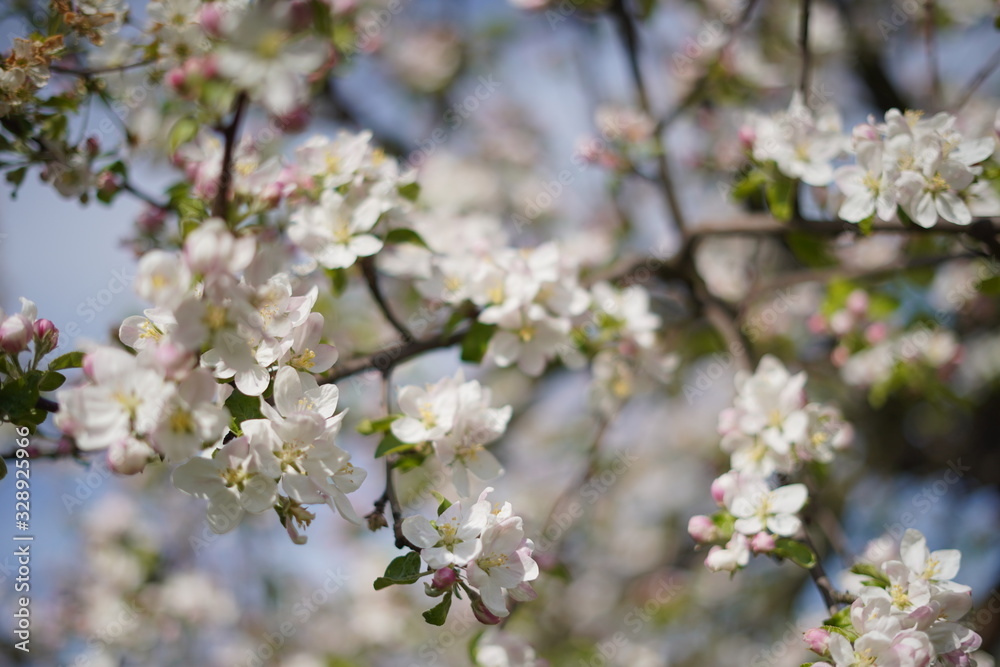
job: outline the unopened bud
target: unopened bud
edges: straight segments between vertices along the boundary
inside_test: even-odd
[[[812,651],[819,655],[825,655],[828,650],[830,635],[829,631],[819,628],[814,628],[805,632],[803,638],[806,643]]]
[[[59,338],[59,332],[54,323],[47,319],[39,319],[34,322],[33,327],[34,336],[36,343],[43,354],[57,347]]]
[[[697,543],[708,543],[717,541],[719,537],[719,530],[710,517],[703,515],[696,515],[689,518],[688,529],[689,534]]]
[[[88,157],[92,158],[97,156],[100,151],[100,144],[98,138],[94,136],[89,136],[85,142],[85,149]]]
[[[222,35],[222,25],[223,15],[222,11],[217,3],[209,3],[202,6],[198,19],[202,26],[209,35],[217,37]]]
[[[751,149],[756,139],[756,133],[754,128],[748,125],[744,125],[739,129],[738,136],[740,141],[744,148],[748,150]]]
[[[756,534],[750,541],[750,548],[756,553],[769,553],[774,551],[776,545],[774,536],[766,532],[763,531]]]
[[[445,567],[436,571],[432,580],[432,586],[439,590],[446,590],[451,588],[457,579],[457,575],[453,569],[449,567]]]
[[[107,453],[108,466],[116,473],[127,475],[132,475],[142,472],[154,454],[153,450],[146,444],[132,438],[127,438],[111,444]]]
[[[476,595],[471,599],[471,607],[475,617],[481,623],[485,625],[498,625],[502,620],[490,611],[482,600],[480,596]]]
[[[849,295],[846,302],[847,310],[856,316],[862,316],[867,313],[869,305],[869,298],[867,293],[862,290],[854,290]]]
[[[22,315],[19,314],[10,316],[0,324],[0,347],[9,354],[15,355],[27,349],[28,345],[34,334],[30,321]]]

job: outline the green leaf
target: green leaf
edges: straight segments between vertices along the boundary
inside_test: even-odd
[[[854,643],[860,636],[854,630],[852,626],[844,627],[826,625],[822,625],[821,628],[831,633],[836,633],[845,637],[848,641]],[[850,609],[848,606],[846,609]]]
[[[404,443],[397,439],[391,432],[387,432],[376,449],[374,457],[379,458],[388,454],[407,450],[417,446],[409,443]]]
[[[771,214],[780,221],[787,222],[793,217],[795,206],[795,199],[797,192],[797,181],[779,174],[775,179],[768,183],[765,189],[765,195]]]
[[[886,588],[891,584],[887,575],[874,565],[866,563],[858,563],[851,567],[851,572],[864,576],[869,577],[869,580],[864,585],[875,586],[882,588]]]
[[[437,512],[439,516],[449,508],[452,504],[450,501],[437,491],[431,491],[432,495],[440,502]]]
[[[484,324],[480,322],[475,322],[463,339],[462,343],[461,358],[464,361],[477,364],[481,362],[487,350],[489,342],[493,335],[496,329],[496,325]]]
[[[326,272],[331,281],[331,288],[334,296],[341,296],[346,289],[348,282],[348,274],[346,269],[328,269]]]
[[[874,214],[862,220],[858,224],[859,229],[860,233],[864,236],[870,236],[873,230],[874,224]]]
[[[39,389],[42,391],[53,391],[59,388],[66,380],[65,376],[55,371],[47,371],[42,374],[39,384]]]
[[[393,244],[408,243],[429,249],[426,243],[418,233],[411,229],[403,228],[392,229],[386,236],[384,244]]]
[[[850,614],[851,610],[850,605],[839,610],[829,618],[828,618],[822,623],[826,626],[841,628],[848,628],[852,627],[851,616]]]
[[[824,267],[837,265],[837,261],[829,251],[829,245],[827,241],[814,235],[798,232],[792,232],[787,235],[787,242],[791,250],[802,263],[810,267]]]
[[[14,379],[9,379],[0,390],[0,418],[17,425],[29,426],[34,431],[34,426],[44,420],[44,413],[40,420],[38,413],[43,412],[35,409],[39,396],[38,384],[42,376],[42,372],[36,372]]]
[[[238,436],[243,434],[240,427],[243,421],[264,418],[260,406],[261,397],[250,397],[243,394],[239,390],[234,390],[230,395],[225,402],[225,406],[229,411],[231,415],[230,430]]]
[[[1000,295],[1000,276],[994,276],[980,282],[977,288],[982,294],[993,296]]]
[[[16,198],[18,192],[24,180],[27,173],[27,169],[26,165],[21,167],[8,171],[5,177],[7,182],[11,183],[14,187],[12,194],[12,198]]]
[[[731,197],[735,200],[740,201],[759,195],[760,190],[764,187],[767,182],[767,177],[763,172],[755,168],[748,173],[741,179],[734,183],[731,192]]]
[[[810,569],[815,566],[817,561],[815,553],[806,545],[796,541],[786,538],[779,538],[776,542],[774,553],[778,556],[792,561],[806,569]]]
[[[359,423],[356,430],[362,435],[370,435],[377,432],[388,432],[393,422],[403,416],[399,414],[389,415],[389,416],[373,420],[366,419]]]
[[[174,152],[182,145],[193,139],[197,135],[200,125],[194,118],[185,117],[178,120],[172,127],[169,133],[168,140],[168,144],[170,153]]]
[[[445,623],[451,606],[452,593],[448,592],[444,597],[441,602],[429,610],[425,611],[422,615],[426,622],[432,625],[441,626]]]
[[[412,182],[398,187],[398,191],[401,196],[411,201],[415,201],[418,199],[420,192],[420,185],[416,182]]]
[[[55,371],[82,367],[85,353],[81,351],[74,351],[60,356],[51,361],[48,365],[49,371]]]
[[[380,590],[392,585],[402,585],[414,583],[421,577],[431,572],[420,573],[421,561],[420,556],[415,552],[411,552],[396,558],[389,563],[383,576],[376,579],[374,583],[375,590]]]

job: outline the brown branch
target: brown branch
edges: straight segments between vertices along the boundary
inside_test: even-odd
[[[411,341],[415,338],[404,323],[394,315],[381,289],[373,256],[363,258],[360,262],[361,269],[371,295],[385,318],[396,330],[402,337],[403,341]]]
[[[428,351],[451,347],[459,343],[468,332],[468,327],[461,327],[450,334],[441,334],[432,338],[402,341],[366,355],[353,358],[335,366],[335,371],[318,380],[320,384],[327,384],[334,383],[362,372],[370,370],[388,371],[397,365]]]
[[[238,136],[239,126],[247,106],[248,99],[245,92],[240,92],[235,101],[235,110],[231,122],[222,129],[224,140],[224,150],[217,192],[212,212],[213,216],[221,218],[228,223],[229,194],[232,183],[232,163]]]
[[[811,0],[802,0],[801,5],[801,12],[799,38],[799,43],[802,60],[802,64],[799,87],[803,99],[802,103],[809,107],[809,81],[811,65],[811,55],[809,45],[810,13],[811,13]]]
[[[55,72],[88,78],[102,74],[119,72],[137,68],[154,63],[159,59],[155,58],[148,58],[141,61],[122,65],[110,66],[98,68],[79,69],[66,67],[58,65],[51,65],[50,69]]]
[[[624,0],[615,0],[611,10],[618,21],[632,76],[642,110],[651,118],[655,118],[653,112],[639,61],[639,48],[637,26],[624,4]],[[654,144],[657,160],[657,168],[659,183],[675,225],[683,237],[685,233],[685,218],[672,179],[662,136],[662,128],[657,128],[653,135]]]
[[[997,49],[992,56],[972,79],[963,92],[954,106],[951,112],[956,113],[960,110],[967,104],[978,89],[1000,66],[1000,49]]]

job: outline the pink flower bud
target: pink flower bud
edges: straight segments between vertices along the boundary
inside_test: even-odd
[[[301,106],[288,113],[275,119],[276,126],[286,133],[296,133],[305,129],[311,119],[311,114],[309,108],[305,106]]]
[[[877,344],[886,338],[888,334],[888,326],[883,322],[875,322],[867,327],[864,333],[865,339],[871,344]]]
[[[199,60],[201,76],[206,79],[212,79],[218,76],[218,63],[216,58],[213,54],[209,54]]]
[[[710,517],[703,515],[696,515],[689,518],[688,529],[689,534],[697,543],[708,543],[717,541],[719,535],[719,531]]]
[[[85,375],[91,380],[95,380],[95,367],[94,369],[95,358],[93,353],[88,353],[84,355],[82,363],[82,369]]]
[[[485,605],[480,597],[477,595],[471,600],[471,607],[475,617],[481,623],[485,625],[498,625],[502,620],[491,612]]]
[[[34,334],[31,322],[25,316],[18,314],[9,317],[0,324],[0,347],[9,354],[15,355],[27,349],[28,345]]]
[[[775,550],[775,539],[773,535],[763,531],[758,533],[751,539],[750,544],[751,549],[756,553],[769,553]]]
[[[45,353],[57,347],[59,338],[59,331],[51,321],[47,319],[40,319],[35,321],[33,328],[34,337],[36,342]]]
[[[186,84],[186,74],[183,68],[177,67],[170,70],[166,75],[165,82],[168,87],[176,91],[183,90]]]
[[[713,498],[720,507],[725,505],[726,498],[737,486],[739,482],[739,472],[731,471],[720,476],[711,483],[711,494]]]
[[[91,136],[86,139],[85,144],[85,148],[87,155],[91,158],[95,157],[99,154],[100,150],[100,144],[98,138],[94,136]]]
[[[740,129],[738,133],[739,140],[745,149],[751,149],[756,139],[756,133],[754,128],[748,125],[744,125]]]
[[[202,6],[199,15],[199,21],[204,29],[212,36],[219,37],[222,33],[222,29],[223,13],[217,3],[209,3]]]
[[[141,213],[136,222],[137,225],[143,233],[150,234],[155,234],[162,228],[167,216],[167,211],[154,206],[150,206]]]
[[[811,333],[818,334],[825,332],[827,329],[827,321],[824,315],[820,313],[814,313],[807,319],[807,327]]]
[[[457,575],[453,569],[449,567],[445,567],[436,571],[432,580],[432,587],[441,590],[446,590],[451,588],[457,579]]]
[[[849,351],[844,345],[838,345],[831,353],[831,362],[835,367],[839,368],[846,364],[850,357],[851,356]]]
[[[805,631],[803,638],[810,650],[819,655],[825,655],[828,650],[830,635],[829,631],[819,628],[815,628]]]
[[[862,316],[867,313],[869,305],[869,297],[867,293],[862,290],[854,290],[849,295],[846,302],[847,310],[856,316]]]

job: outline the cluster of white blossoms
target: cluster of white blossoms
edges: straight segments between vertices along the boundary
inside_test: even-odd
[[[902,667],[974,667],[978,662],[971,656],[981,645],[981,636],[960,622],[972,608],[971,588],[952,581],[959,569],[961,554],[957,549],[929,551],[924,535],[910,528],[903,536],[900,547],[900,559],[856,569],[869,577],[861,591],[859,598],[829,621],[828,625],[807,631],[804,636],[811,649],[827,660],[811,664],[829,667],[852,667],[858,665]]]
[[[501,367],[517,366],[524,373],[538,377],[557,356],[570,367],[582,366],[589,347],[611,343],[622,356],[634,357],[652,350],[661,319],[650,311],[648,291],[636,284],[620,289],[602,281],[587,289],[581,283],[581,262],[552,242],[529,248],[513,248],[498,221],[482,216],[459,216],[447,221],[416,215],[413,224],[428,248],[408,248],[406,254],[394,257],[393,272],[417,281],[417,287],[428,300],[453,306],[469,302],[477,309],[477,322],[493,328],[486,356]]]
[[[889,110],[881,123],[870,117],[868,122],[855,126],[849,138],[841,133],[839,115],[828,107],[818,114],[804,105],[800,95],[795,95],[788,110],[769,116],[753,115],[741,131],[741,138],[748,147],[753,160],[761,165],[773,163],[781,174],[813,186],[824,187],[835,182],[844,197],[837,215],[848,222],[909,220],[925,228],[933,227],[939,220],[961,225],[969,225],[974,217],[1000,215],[1000,198],[990,181],[981,178],[984,172],[982,164],[994,154],[998,144],[993,136],[967,140],[956,128],[957,118],[945,111],[925,119],[921,112]],[[835,161],[847,154],[853,155],[856,163],[835,168]]]
[[[470,473],[481,481],[491,481],[502,474],[502,468],[496,457],[484,447],[502,436],[511,417],[512,409],[509,405],[498,408],[491,408],[491,391],[476,380],[465,382],[461,369],[454,377],[447,377],[428,387],[406,386],[399,390],[398,402],[403,415],[391,423],[391,433],[403,443],[417,444],[431,442],[436,454],[443,464],[451,467],[453,484],[460,495],[469,496]]]
[[[530,583],[539,576],[539,568],[532,558],[533,542],[525,536],[522,517],[514,516],[509,502],[493,504],[486,499],[493,489],[489,487],[476,499],[467,498],[458,503],[443,507],[434,521],[420,515],[407,517],[402,524],[403,535],[420,550],[420,557],[435,572],[432,584],[426,586],[429,594],[440,595],[460,587],[472,597],[474,611],[481,622],[493,624],[509,614],[505,594],[518,601],[532,600],[536,595]]]
[[[721,509],[713,516],[694,516],[689,523],[689,532],[699,544],[714,544],[705,561],[710,570],[734,571],[747,565],[751,553],[782,553],[780,539],[794,539],[802,527],[798,514],[808,500],[807,488],[801,483],[774,486],[770,481],[774,476],[789,477],[809,461],[824,463],[832,462],[835,452],[849,446],[854,431],[834,406],[808,402],[804,390],[806,379],[804,371],[792,376],[776,357],[763,357],[754,375],[741,372],[734,378],[737,391],[733,407],[721,412],[719,423],[723,450],[731,455],[731,469],[712,482],[712,495]]]
[[[366,473],[350,465],[348,454],[333,443],[344,414],[334,415],[339,391],[332,385],[319,386],[312,374],[329,369],[338,356],[333,346],[320,342],[324,322],[321,314],[311,312],[319,291],[314,285],[303,295],[295,295],[291,277],[283,272],[258,280],[254,238],[234,236],[221,221],[211,219],[189,234],[181,252],[149,251],[138,264],[136,292],[155,305],[142,316],[127,317],[118,333],[122,342],[137,351],[134,355],[118,348],[100,347],[86,354],[83,365],[89,384],[60,392],[57,423],[84,451],[107,448],[112,467],[120,473],[137,473],[153,460],[182,464],[174,473],[175,487],[209,501],[209,524],[219,533],[237,526],[245,511],[259,513],[275,507],[296,541],[295,523],[305,525],[312,517],[300,505],[327,503],[351,521],[359,521],[344,495],[358,488]],[[225,401],[235,394],[264,418],[232,423]],[[274,376],[271,403],[262,396],[271,385]],[[231,429],[238,437],[222,442]]]

